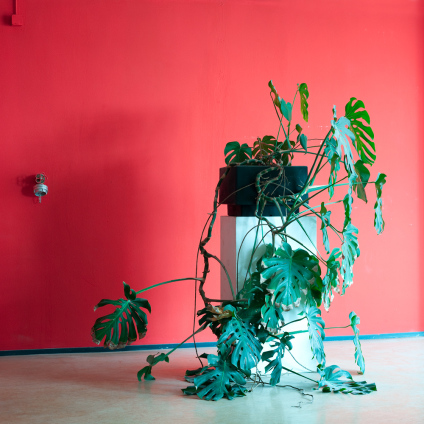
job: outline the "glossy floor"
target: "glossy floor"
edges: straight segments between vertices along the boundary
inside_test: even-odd
[[[351,341],[337,341],[326,342],[327,364],[336,364],[351,372],[355,379],[376,382],[378,391],[366,396],[327,394],[311,390],[315,384],[296,376],[285,376],[281,384],[291,384],[302,388],[315,396],[312,403],[291,388],[256,387],[246,398],[238,398],[232,401],[206,402],[192,396],[183,396],[181,390],[188,385],[182,378],[186,369],[197,368],[198,364],[192,349],[182,349],[174,353],[169,364],[161,363],[155,369],[156,381],[138,383],[136,373],[145,363],[146,356],[151,353],[146,351],[110,353],[68,354],[0,357],[0,423],[25,424],[52,423],[56,424],[115,423],[206,423],[308,423],[342,424],[355,423],[424,423],[424,337],[413,338],[361,341],[368,369],[364,376],[357,375],[353,357],[354,347]]]

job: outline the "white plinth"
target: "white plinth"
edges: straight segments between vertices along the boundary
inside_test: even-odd
[[[235,294],[243,287],[246,277],[255,239],[258,219],[254,217],[239,217],[221,216],[221,259],[226,267],[231,279]],[[300,221],[304,231],[298,222],[292,223],[287,229],[287,234],[298,240],[309,249],[315,252],[317,234],[316,217],[302,217]],[[316,363],[311,350],[308,333],[295,334],[295,339],[292,340],[293,348],[291,352],[298,362],[308,369],[316,370]],[[254,254],[251,266],[251,272],[255,272],[256,262],[265,253],[265,244],[272,243],[272,235],[268,233]],[[232,299],[231,290],[225,272],[221,270],[221,299]],[[305,368],[298,365],[292,358],[290,354],[286,352],[282,365],[297,372],[306,372]],[[283,313],[285,324],[299,318],[298,314],[303,310],[303,304],[297,308]],[[307,321],[303,320],[286,326],[285,330],[289,331],[308,330]],[[257,238],[257,244],[261,241],[264,235],[270,230],[266,224],[260,228]],[[282,220],[278,217],[269,217],[267,218],[274,226],[282,226]],[[289,243],[294,250],[303,246],[290,239]],[[257,370],[263,373],[265,364],[260,362]],[[281,244],[279,237],[275,239],[277,247]],[[266,344],[263,350],[267,350]]]

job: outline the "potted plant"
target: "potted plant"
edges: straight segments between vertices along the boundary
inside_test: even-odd
[[[345,116],[337,119],[335,106],[330,130],[318,145],[311,145],[299,124],[292,123],[292,104],[284,102],[270,80],[269,85],[273,104],[279,120],[279,129],[276,137],[267,136],[257,140],[252,147],[234,142],[228,143],[225,149],[227,167],[222,169],[214,194],[214,207],[205,227],[198,250],[203,259],[203,269],[200,275],[159,283],[135,292],[124,282],[125,299],[112,300],[104,299],[94,308],[110,305],[115,308],[112,313],[97,319],[92,329],[93,340],[111,349],[123,348],[146,334],[147,322],[146,310],[150,312],[148,300],[137,297],[141,293],[161,285],[183,280],[195,280],[204,305],[198,312],[200,328],[184,340],[181,344],[208,328],[217,336],[217,355],[200,355],[200,361],[204,358],[207,362],[198,369],[186,372],[186,379],[192,384],[182,392],[208,400],[230,399],[246,395],[248,383],[252,381],[274,385],[279,383],[283,366],[281,360],[292,349],[292,341],[300,331],[287,331],[290,322],[284,322],[283,312],[303,303],[303,313],[297,320],[305,320],[312,352],[317,362],[317,379],[299,373],[300,376],[317,383],[317,389],[354,394],[365,394],[377,389],[374,383],[354,381],[349,373],[334,365],[327,366],[323,343],[326,327],[321,315],[321,306],[328,310],[335,292],[343,295],[353,281],[352,266],[360,254],[357,237],[359,231],[352,223],[352,203],[355,197],[367,202],[366,186],[373,184],[376,189],[374,224],[379,235],[384,229],[382,214],[382,189],[386,176],[380,173],[374,181],[370,181],[370,168],[375,160],[374,134],[370,126],[370,119],[362,101],[352,97],[345,107]],[[233,299],[210,299],[205,290],[211,260],[217,260],[226,271],[221,259],[208,252],[207,245],[212,236],[218,208],[224,201],[236,206],[237,194],[247,187],[253,196],[253,213],[258,219],[258,226],[265,226],[272,239],[239,293],[235,293],[227,272]],[[303,216],[315,216],[320,224],[325,255],[305,248],[292,249],[287,229]],[[362,374],[366,370],[359,339],[359,317],[352,311],[346,327],[351,327],[354,335],[355,360]],[[158,362],[169,362],[169,356],[175,350],[146,357],[148,364],[138,372],[138,379],[153,380],[152,369]],[[291,163],[298,153],[313,155],[313,163],[308,172],[303,166],[294,183],[288,177],[292,171]],[[304,121],[308,120],[308,86],[300,83],[294,96],[300,98],[300,108]],[[226,179],[237,170],[233,177],[238,180],[237,172],[246,168],[252,176],[250,182],[238,186]],[[339,225],[333,222],[330,209],[340,205],[344,210],[344,222]],[[264,360],[269,376],[269,382],[262,376],[251,374],[259,362]],[[276,227],[267,218],[269,212],[282,216],[282,224]],[[328,184],[316,185],[317,176],[328,170]],[[330,248],[329,231],[333,231],[341,246]],[[332,200],[337,186],[346,192],[344,196]],[[329,201],[315,203],[317,195],[329,194]],[[263,351],[263,344],[270,343],[271,350]],[[243,214],[243,208],[233,208],[233,212]],[[251,249],[257,249],[258,241]],[[249,207],[252,214],[252,199]]]

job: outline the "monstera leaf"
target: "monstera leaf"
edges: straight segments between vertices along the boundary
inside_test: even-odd
[[[309,93],[308,88],[306,83],[303,83],[299,85],[299,90],[301,106],[301,110],[303,118],[307,123],[308,121],[308,104],[307,100],[309,96]]]
[[[374,225],[377,231],[377,234],[381,234],[384,229],[385,223],[382,216],[382,188],[386,181],[386,174],[379,174],[375,183],[377,198],[376,202],[374,206],[375,212]]]
[[[349,192],[345,196],[343,200],[344,207],[345,211],[345,218],[343,226],[343,228],[346,228],[351,221],[352,204],[353,202],[352,193],[350,188],[349,187]]]
[[[356,258],[360,256],[360,251],[358,246],[358,242],[357,238],[358,230],[353,224],[349,223],[343,231],[342,255],[343,255],[341,270],[341,272],[343,279],[343,283],[342,294],[344,294],[346,288],[350,286],[353,282],[353,272],[352,272],[354,261],[355,263]]]
[[[321,203],[320,215],[322,223],[321,224],[321,229],[323,237],[323,243],[327,254],[330,253],[330,246],[328,236],[327,228],[330,224],[330,219],[331,211],[327,211],[327,210],[324,205],[324,202]]]
[[[252,158],[252,151],[250,147],[245,143],[241,145],[238,141],[230,142],[226,144],[224,151],[225,156],[226,154],[225,162],[227,165],[232,164],[241,163],[247,160]]]
[[[374,137],[373,131],[369,125],[370,123],[370,118],[368,113],[365,109],[364,103],[362,101],[352,97],[346,105],[345,108],[345,117],[350,120],[351,125],[350,126],[354,134],[354,139],[353,144],[363,162],[372,166],[376,158],[375,151],[375,145],[373,141]]]
[[[295,337],[289,334],[286,331],[280,339],[274,339],[270,344],[271,349],[262,353],[262,361],[269,363],[265,367],[265,373],[272,371],[271,376],[270,383],[273,387],[280,382],[281,377],[281,373],[283,369],[282,362],[286,347],[290,350],[292,349],[292,345],[291,340]]]
[[[349,315],[350,323],[351,321],[351,326],[354,332],[355,357],[355,361],[356,363],[359,367],[362,374],[365,372],[365,361],[362,353],[361,344],[359,340],[359,330],[356,326],[360,324],[360,318],[352,311]]]
[[[262,346],[255,336],[255,332],[254,327],[244,322],[236,317],[234,317],[226,323],[217,344],[219,351],[223,354],[233,348],[231,355],[231,363],[236,367],[249,373],[251,369],[255,367],[260,359]]]
[[[265,298],[265,303],[261,309],[262,322],[268,331],[275,334],[284,322],[284,319],[281,308],[272,303],[272,297],[268,295]]]
[[[329,187],[328,186],[329,198],[331,199],[334,194],[334,185],[337,181],[337,174],[340,169],[340,162],[341,158],[337,152],[337,141],[334,137],[330,137],[325,139],[326,148],[324,152],[327,157],[331,167],[329,179],[328,183]]]
[[[367,394],[377,390],[375,383],[367,383],[366,381],[358,382],[354,381],[350,373],[341,369],[336,364],[322,369],[319,368],[319,372],[321,376],[319,383],[318,389],[321,388],[323,392],[341,392],[346,394],[350,393],[354,395]]]
[[[323,341],[325,338],[325,331],[324,333],[325,323],[321,316],[321,311],[316,307],[310,307],[305,310],[308,322],[308,327],[309,337],[313,354],[319,364],[325,366],[325,355]]]
[[[114,312],[97,319],[91,331],[93,340],[97,345],[104,339],[104,346],[112,350],[122,348],[137,340],[137,333],[139,339],[143,338],[147,331],[147,317],[145,312],[141,308],[147,309],[150,313],[151,311],[149,303],[146,299],[136,298],[136,293],[124,281],[124,292],[126,299],[120,299],[116,300],[104,299],[99,302],[94,308],[95,310],[100,307],[111,305],[116,307]]]
[[[334,105],[334,120],[330,121],[334,132],[334,137],[337,141],[336,152],[339,157],[342,158],[342,146],[344,153],[344,160],[349,174],[356,174],[354,164],[353,156],[350,145],[350,141],[354,142],[355,136],[349,128],[350,126],[350,121],[346,117],[342,117],[336,121],[336,108]]]
[[[268,84],[270,88],[272,93],[274,94],[274,98],[273,103],[277,106],[284,117],[287,121],[291,121],[292,115],[292,105],[289,103],[285,103],[284,99],[280,98],[271,80]]]
[[[323,288],[322,297],[325,309],[328,311],[334,296],[332,292],[333,288],[337,288],[339,284],[339,276],[338,271],[341,267],[340,263],[338,259],[341,255],[341,252],[339,248],[334,248],[327,260],[327,269],[326,274],[323,279]]]
[[[353,190],[356,192],[358,197],[367,203],[367,198],[365,188],[369,180],[370,176],[370,172],[363,162],[364,161],[358,160],[354,165],[357,176],[356,182],[353,186]]]
[[[190,386],[182,390],[184,394],[191,395],[197,394],[202,399],[216,401],[224,397],[230,400],[236,397],[243,396],[247,389],[243,387],[246,382],[244,377],[240,371],[228,360],[224,360],[222,356],[211,355],[207,355],[209,368],[200,370],[202,373],[194,378],[194,386]]]
[[[252,150],[253,155],[256,159],[260,159],[265,156],[265,157],[270,155],[274,153],[277,145],[277,140],[272,136],[265,136],[261,139],[259,138],[254,142],[253,147],[253,152]]]
[[[274,299],[274,303],[281,304],[284,311],[288,311],[300,305],[300,291],[308,292],[310,285],[309,280],[315,279],[320,280],[318,260],[303,249],[292,250],[291,246],[287,243],[283,243],[282,248],[277,249],[275,258],[264,258],[263,262],[266,268],[261,274],[262,279],[271,279],[269,284],[267,290],[273,294]]]
[[[137,376],[137,377],[140,382],[144,376],[145,381],[146,380],[155,380],[155,377],[151,374],[153,366],[160,362],[164,361],[168,363],[169,363],[169,358],[168,354],[160,353],[156,355],[149,355],[146,360],[149,364],[150,365],[144,367],[140,370],[138,371]]]

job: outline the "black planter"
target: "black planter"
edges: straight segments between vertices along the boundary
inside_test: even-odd
[[[221,185],[219,193],[219,202],[227,205],[229,216],[255,216],[256,204],[258,193],[255,185],[257,174],[265,169],[270,168],[265,166],[233,166],[229,171]],[[306,166],[290,166],[284,168],[284,175],[279,182],[270,183],[265,192],[266,195],[273,197],[299,193],[303,187],[307,180],[308,170]],[[278,209],[275,205],[271,205],[268,201],[262,213],[263,216],[280,216]],[[265,174],[264,178],[275,178],[278,174],[279,170],[276,168],[270,172]],[[222,176],[227,168],[220,168],[220,176]],[[280,206],[284,215],[287,210],[282,206]]]

